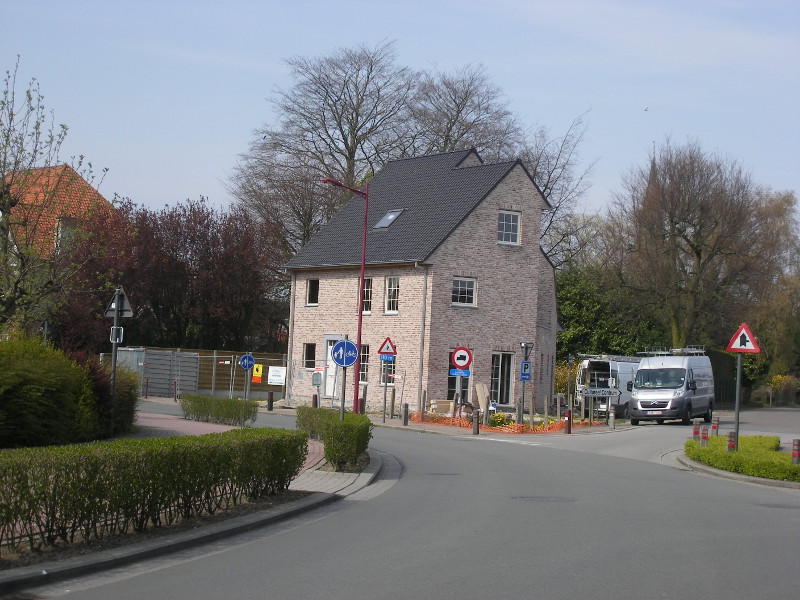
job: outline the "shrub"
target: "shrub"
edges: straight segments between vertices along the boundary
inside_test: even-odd
[[[510,425],[514,422],[511,417],[501,412],[495,412],[489,416],[488,425],[494,427],[500,427]]]
[[[221,398],[192,394],[182,394],[179,399],[179,404],[184,413],[184,418],[205,422],[241,427],[256,420],[258,413],[258,406],[255,402],[234,398]]]
[[[344,413],[344,421],[340,420],[339,413],[330,409],[316,408],[304,406],[296,408],[297,417],[296,427],[307,432],[309,437],[313,439],[322,440],[324,447],[324,458],[337,470],[355,463],[361,454],[367,450],[369,441],[372,436],[372,424],[368,417],[348,412]]]
[[[689,440],[685,443],[685,453],[688,458],[716,468],[750,476],[781,480],[800,481],[800,465],[791,465],[791,455],[778,451],[780,441],[779,437],[756,436],[740,436],[737,452],[727,452],[727,436],[715,436],[708,439],[708,447],[701,447],[699,441]]]
[[[0,453],[0,547],[18,548],[26,544],[32,549],[63,542],[70,543],[80,538],[86,540],[172,523],[179,519],[212,513],[219,508],[283,491],[300,470],[306,455],[307,437],[303,432],[271,429],[247,429],[201,436],[120,440],[80,445],[11,450]]]
[[[371,440],[373,425],[367,416],[346,412],[344,422],[337,419],[327,421],[323,426],[324,457],[332,465],[334,469],[339,470],[349,464],[355,464],[360,455],[367,450],[370,438]]]
[[[338,411],[307,406],[298,406],[296,410],[296,428],[307,432],[309,438],[316,440],[322,440],[325,424],[334,420],[339,420],[339,415]]]
[[[35,337],[12,339],[0,342],[0,448],[61,444],[94,439],[100,434],[98,417],[91,384],[86,370],[49,345]]]

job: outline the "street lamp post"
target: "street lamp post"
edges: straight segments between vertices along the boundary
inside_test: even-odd
[[[363,305],[365,270],[367,227],[368,195],[368,185],[365,185],[364,190],[358,190],[343,184],[339,181],[331,178],[325,178],[321,182],[343,188],[363,198],[363,216],[362,239],[360,273],[359,279],[357,332],[356,336],[357,356],[354,366],[355,375],[354,386],[353,412],[358,412],[358,398],[360,374],[360,365],[363,311]]]

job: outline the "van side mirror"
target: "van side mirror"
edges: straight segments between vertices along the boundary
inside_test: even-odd
[[[633,387],[633,383],[632,381],[628,381],[627,384],[627,391],[632,391]]]
[[[688,389],[694,391],[696,391],[697,387],[696,381],[695,380],[691,380],[688,384]]]

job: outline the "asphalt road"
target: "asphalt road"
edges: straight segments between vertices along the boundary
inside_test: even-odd
[[[45,598],[108,599],[186,599],[253,598],[349,600],[363,598],[447,600],[514,598],[560,599],[723,598],[795,598],[800,587],[797,550],[800,539],[800,491],[733,481],[687,471],[673,459],[692,427],[664,424],[577,435],[511,436],[446,436],[377,427],[370,448],[397,458],[402,468],[389,468],[376,483],[344,500],[265,529],[137,565],[30,591]],[[775,432],[786,438],[800,437],[800,409],[743,413],[741,434]],[[256,424],[292,426],[292,418],[268,414]],[[722,413],[722,433],[732,428],[733,414]]]

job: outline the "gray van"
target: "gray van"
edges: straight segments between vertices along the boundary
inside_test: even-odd
[[[714,381],[710,360],[702,348],[692,347],[667,351],[656,351],[642,358],[639,364],[635,379],[627,385],[631,395],[629,410],[632,425],[637,425],[642,421],[654,421],[661,423],[667,420],[680,420],[685,424],[690,424],[693,418],[702,417],[705,422],[711,422],[714,403]]]

